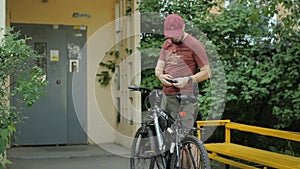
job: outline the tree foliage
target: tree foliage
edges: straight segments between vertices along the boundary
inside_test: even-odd
[[[5,159],[5,154],[6,148],[9,142],[10,137],[16,130],[15,125],[22,120],[21,116],[21,112],[17,110],[10,102],[13,96],[16,100],[18,97],[18,110],[23,106],[32,106],[45,92],[45,86],[47,85],[47,81],[45,79],[45,71],[35,64],[43,58],[39,55],[29,46],[25,43],[31,39],[27,37],[21,38],[18,32],[14,33],[13,30],[7,30],[7,31],[0,43],[0,64],[1,62],[0,71],[0,163],[1,161],[0,168],[3,167],[2,164],[9,163],[9,160]],[[1,31],[5,31],[2,28]]]
[[[271,1],[265,0],[258,1],[248,0],[230,1],[231,3],[225,6],[223,2],[204,0],[175,0],[157,1],[143,0],[141,3],[141,12],[155,12],[160,13],[164,16],[171,13],[179,13],[191,26],[186,30],[193,33],[193,28],[202,32],[207,38],[203,44],[209,49],[213,46],[214,50],[208,50],[208,54],[210,61],[212,56],[218,55],[225,71],[227,90],[225,109],[222,118],[228,118],[234,121],[243,123],[269,127],[283,128],[296,131],[300,130],[299,126],[300,116],[300,78],[299,74],[300,70],[299,20],[300,2],[289,0],[275,0]],[[141,51],[148,51],[143,54],[143,64],[154,65],[159,54],[159,50],[149,50],[159,48],[163,42],[162,27],[156,25],[152,32],[142,33]],[[211,97],[211,84],[208,82],[201,84],[201,90],[199,99],[200,107],[203,115],[208,115],[208,111],[211,111],[212,102],[219,101]],[[142,72],[142,84],[152,87],[160,87],[159,83],[153,74],[153,69],[148,69]],[[164,22],[160,21],[154,24],[161,24]],[[211,64],[212,69],[216,68]],[[197,37],[202,41],[201,37]],[[146,27],[147,25],[141,24]]]

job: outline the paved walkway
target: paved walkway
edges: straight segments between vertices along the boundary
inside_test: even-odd
[[[13,163],[10,167],[10,169],[130,169],[130,149],[124,147],[113,143],[105,143],[107,144],[95,145],[79,145],[57,146],[46,146],[24,147],[16,147],[8,149],[8,159],[12,160]],[[224,164],[220,164],[214,162],[212,166],[213,169],[224,169]]]
[[[57,158],[70,158],[83,157],[87,157],[116,156],[129,157],[130,153],[129,149],[117,144],[113,143],[104,143],[106,144],[95,145],[97,144],[89,145],[78,145],[56,146],[45,146],[23,147],[15,147],[8,149],[7,154],[9,159],[10,158],[30,159]]]
[[[129,161],[130,150],[119,145],[112,143],[106,143],[108,144],[94,145],[79,145],[57,146],[46,146],[24,147],[14,147],[7,150],[8,159],[12,161],[12,164],[8,166],[11,169],[129,169],[130,167],[130,159]]]

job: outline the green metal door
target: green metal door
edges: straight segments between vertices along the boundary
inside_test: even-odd
[[[46,97],[42,98],[30,108],[28,108],[23,111],[23,115],[27,117],[25,121],[17,126],[17,131],[14,140],[14,144],[21,145],[46,145],[69,144],[83,144],[87,142],[87,137],[85,131],[85,123],[81,121],[86,120],[86,115],[80,115],[84,117],[80,122],[75,111],[72,97],[72,76],[76,73],[80,73],[84,76],[86,61],[85,55],[79,54],[86,40],[86,30],[74,29],[74,26],[46,25],[22,24],[11,24],[15,27],[15,31],[20,30],[21,34],[25,34],[33,39],[27,44],[31,46],[41,54],[45,56],[43,63],[38,63],[44,67],[47,73],[46,78],[49,82],[47,89]],[[82,102],[82,106],[86,106],[86,100]]]

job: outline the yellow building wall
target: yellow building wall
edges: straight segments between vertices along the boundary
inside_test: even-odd
[[[116,4],[114,0],[7,0],[7,23],[21,23],[42,24],[65,25],[83,25],[87,26],[87,35],[88,39],[87,46],[87,80],[88,92],[87,96],[88,100],[87,102],[88,108],[87,112],[88,122],[87,130],[89,138],[89,142],[97,143],[98,144],[108,142],[115,142],[115,132],[114,128],[115,122],[114,105],[110,93],[110,87],[100,88],[96,80],[96,72],[94,68],[98,66],[99,62],[99,58],[104,57],[105,53],[112,46],[108,44],[114,44],[115,36],[114,19],[115,21],[115,6]],[[72,13],[90,14],[90,18],[74,18]],[[100,51],[97,50],[103,47],[105,50]]]
[[[5,7],[6,9],[6,2],[4,1],[0,1],[0,28],[4,28],[6,23],[5,20],[6,12]],[[0,41],[3,37],[4,31],[0,31]]]
[[[115,19],[115,4],[114,0],[45,0],[49,2],[42,3],[43,0],[7,0],[8,12],[8,17],[10,22],[19,23],[28,23],[51,24],[78,25],[84,25],[88,26],[88,37],[92,35],[96,30]],[[90,14],[90,18],[74,18],[72,13],[79,13]]]

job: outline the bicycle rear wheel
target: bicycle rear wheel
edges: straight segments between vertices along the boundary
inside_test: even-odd
[[[150,141],[151,134],[150,134],[141,127],[137,130],[137,131],[134,138],[131,149],[131,154],[130,163],[131,169],[154,169],[155,164],[155,160],[154,156],[155,152],[151,149],[151,139]]]
[[[210,162],[207,151],[206,150],[203,143],[196,137],[194,136],[187,136],[182,140],[179,153],[180,151],[181,166],[179,166],[178,158],[176,152],[173,154],[171,162],[171,168],[174,169],[211,169]]]

